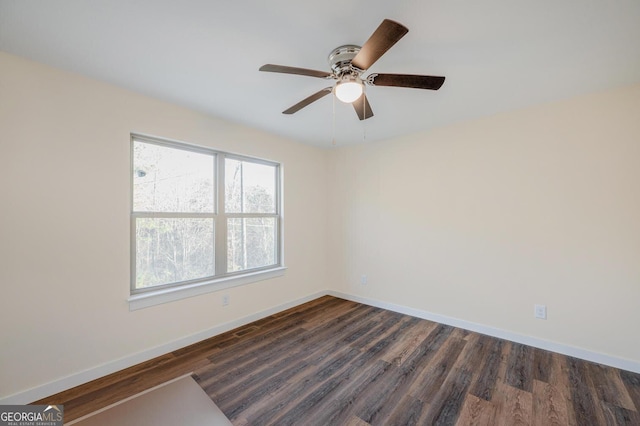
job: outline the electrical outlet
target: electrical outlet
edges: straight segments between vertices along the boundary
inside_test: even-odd
[[[230,302],[230,298],[228,294],[224,294],[222,297],[222,306],[228,306]]]
[[[534,305],[534,314],[535,318],[539,319],[543,319],[546,320],[547,318],[547,309],[546,305],[536,305],[538,304]]]
[[[362,275],[360,281],[361,285],[367,285],[368,281],[368,279],[367,275]]]

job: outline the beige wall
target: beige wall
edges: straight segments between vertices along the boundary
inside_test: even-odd
[[[513,333],[629,360],[640,366],[640,341],[637,337],[640,317],[640,85],[481,119],[393,140],[337,149],[331,153],[329,178],[331,213],[330,264],[336,266],[329,281],[336,291],[415,309]],[[534,320],[533,309],[535,303],[548,305],[548,321]],[[360,276],[368,275],[368,285],[360,285]]]
[[[118,88],[0,53],[0,342],[0,399],[100,367],[328,289],[457,319],[640,363],[640,341],[635,337],[640,319],[640,166],[640,85],[478,120],[389,141],[328,150],[317,149],[203,115]],[[129,259],[129,132],[145,133],[283,162],[285,174],[285,236],[287,272],[284,277],[230,289],[231,305],[223,309],[219,292],[132,312],[128,311]],[[533,303],[548,305],[548,321],[533,319]],[[367,286],[358,284],[363,273],[369,277]]]
[[[327,152],[206,116],[111,86],[0,53],[0,282],[2,293],[0,300],[0,398],[81,372],[292,301],[325,290],[326,216],[326,168]],[[129,204],[130,132],[139,132],[283,162],[284,171],[286,276],[226,290],[232,303],[224,309],[218,292],[131,312],[126,301],[129,289]]]

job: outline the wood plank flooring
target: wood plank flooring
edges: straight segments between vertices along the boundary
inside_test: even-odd
[[[65,405],[65,420],[69,421],[189,371],[194,371],[194,378],[234,425],[543,425],[640,425],[640,375],[503,340],[345,300],[327,296],[274,315],[123,371],[42,400],[37,404],[56,403]]]

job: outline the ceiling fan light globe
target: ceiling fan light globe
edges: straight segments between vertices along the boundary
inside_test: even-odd
[[[363,92],[363,88],[362,84],[354,81],[345,81],[337,84],[335,88],[335,94],[338,99],[339,100],[345,103],[352,103],[357,100],[361,96]]]

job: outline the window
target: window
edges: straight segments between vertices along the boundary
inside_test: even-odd
[[[206,148],[140,136],[132,135],[132,266],[131,295],[142,295],[149,292],[205,284],[215,284],[226,278],[246,275],[281,267],[280,165],[273,162],[225,153]]]

